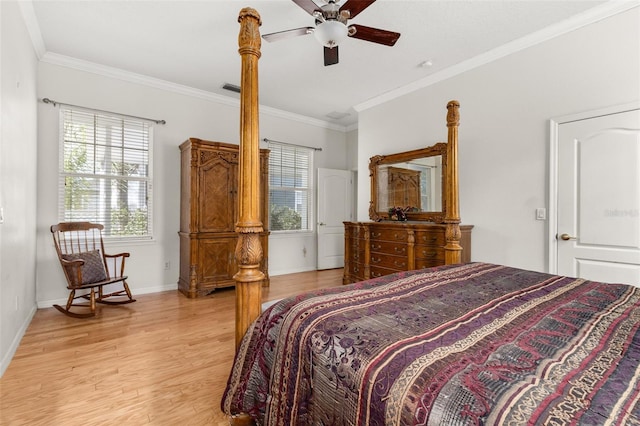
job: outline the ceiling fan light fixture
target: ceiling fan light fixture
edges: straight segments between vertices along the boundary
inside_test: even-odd
[[[316,38],[323,46],[331,48],[337,46],[348,37],[348,29],[346,25],[336,20],[328,20],[318,24],[314,32]]]

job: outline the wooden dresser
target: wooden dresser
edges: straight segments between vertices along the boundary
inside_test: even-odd
[[[180,244],[180,270],[178,287],[181,292],[190,298],[206,295],[220,287],[227,287],[235,285],[233,277],[237,270],[235,251],[238,237],[235,231],[235,225],[238,219],[238,175],[239,153],[237,145],[190,138],[180,145],[181,157]],[[261,268],[266,277],[264,285],[269,285],[267,266],[268,240],[268,150],[264,149],[260,153],[260,161],[261,219],[265,230],[260,237],[263,253]]]
[[[445,264],[445,233],[446,225],[427,222],[404,222],[384,221],[382,222],[345,222],[345,261],[343,283],[346,284],[390,274],[395,272],[426,268]],[[462,263],[471,261],[471,235],[472,225],[460,225],[461,234],[462,258]]]

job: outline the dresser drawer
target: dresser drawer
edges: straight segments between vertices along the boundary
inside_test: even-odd
[[[408,260],[406,256],[405,257],[388,255],[389,254],[372,253],[370,257],[370,267],[383,267],[392,269],[398,271],[403,271],[407,270],[408,266]]]
[[[421,246],[416,246],[415,249],[416,267],[419,260],[425,260],[429,261],[433,260],[438,261],[443,264],[445,257],[445,253],[444,249],[439,247]]]
[[[371,241],[370,245],[371,257],[375,254],[406,256],[407,254],[407,244],[400,242],[395,242],[381,241],[377,240],[375,241]]]
[[[394,273],[401,271],[400,270],[381,267],[377,267],[371,266],[370,269],[370,278],[376,278],[381,276],[388,275]]]
[[[351,262],[349,263],[348,272],[349,274],[355,276],[363,278],[364,277],[364,273],[365,267],[363,262]]]
[[[415,244],[430,246],[442,247],[446,244],[445,237],[445,233],[441,231],[439,232],[417,231],[415,233]]]
[[[416,259],[416,266],[415,264],[416,269],[421,269],[433,267],[438,266],[440,266],[444,264],[444,259]]]
[[[360,256],[360,257],[364,256],[365,248],[366,247],[365,240],[357,239],[352,239],[347,242],[347,248],[352,255],[355,256]]]
[[[358,263],[363,263],[365,260],[365,253],[363,248],[360,249],[351,251],[351,260],[354,262]]]
[[[370,239],[373,243],[374,240],[385,241],[397,241],[406,242],[408,238],[406,229],[397,229],[384,228],[372,227],[370,231]]]
[[[361,227],[350,227],[349,226],[348,231],[350,234],[352,239],[355,239],[364,240],[366,231],[366,229]]]

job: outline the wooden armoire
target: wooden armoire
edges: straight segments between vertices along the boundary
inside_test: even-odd
[[[180,244],[180,271],[178,289],[189,298],[193,298],[206,295],[221,287],[227,287],[235,285],[233,277],[237,270],[235,251],[238,237],[235,231],[235,225],[238,219],[239,146],[231,144],[190,138],[180,145],[181,157]],[[269,150],[260,149],[260,211],[264,230],[260,235],[263,253],[261,270],[265,275],[264,287],[269,284],[268,267],[268,160]]]

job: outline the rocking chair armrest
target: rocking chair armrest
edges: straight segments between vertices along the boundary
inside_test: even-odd
[[[126,257],[130,257],[130,253],[126,252],[122,252],[124,253],[113,254],[113,255],[104,253],[104,257],[107,258]]]
[[[80,287],[83,281],[82,274],[82,267],[86,262],[82,259],[67,260],[60,257],[60,261],[63,267],[66,272],[67,277],[70,282],[68,283],[73,287]]]
[[[60,257],[60,261],[64,268],[65,267],[78,268],[84,265],[85,261],[82,259],[67,260]]]
[[[125,264],[126,258],[130,257],[130,253],[126,252],[115,254],[112,255],[104,253],[105,264],[107,268],[107,276],[111,278],[111,275],[124,276]],[[120,257],[121,261],[118,260]]]

